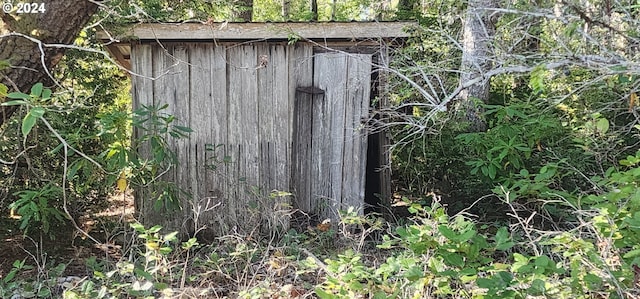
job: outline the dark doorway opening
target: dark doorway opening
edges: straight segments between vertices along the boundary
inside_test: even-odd
[[[367,156],[366,165],[364,209],[364,214],[377,213],[382,213],[383,206],[383,179],[382,166],[386,163],[383,159],[383,154],[384,146],[383,142],[384,138],[384,132],[375,127],[379,120],[379,116],[376,112],[369,121],[368,126],[375,126],[367,128],[370,133],[367,137]],[[376,66],[378,65],[380,59],[379,54],[373,56],[373,65],[371,75],[370,110],[370,113],[380,108],[381,103],[380,98],[381,85],[380,68]]]
[[[380,168],[381,170],[381,159],[382,155],[381,150],[381,132],[371,134],[368,136],[367,157],[365,184],[365,207],[364,212],[365,214],[376,213],[381,213],[382,211],[381,202],[382,186]]]

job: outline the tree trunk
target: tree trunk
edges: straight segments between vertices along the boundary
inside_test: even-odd
[[[335,22],[336,18],[337,0],[332,0],[331,11],[331,15],[330,20]]]
[[[284,21],[288,21],[289,19],[290,8],[291,0],[282,0],[282,16]]]
[[[251,22],[252,21],[253,11],[253,0],[239,0],[239,6],[236,13],[236,17],[241,21],[247,22]]]
[[[486,72],[492,67],[491,59],[491,46],[495,33],[495,22],[496,16],[491,9],[497,7],[497,0],[469,0],[468,6],[463,25],[463,37],[462,44],[463,48],[460,80],[461,84],[478,78],[483,79],[460,92],[458,103],[458,108],[463,109],[466,119],[471,123],[471,131],[482,131],[486,130],[486,125],[481,116],[483,111],[476,101],[486,102],[488,98],[491,78],[485,76]]]
[[[318,7],[317,0],[310,0],[312,16],[312,21],[318,21]]]
[[[397,7],[397,9],[396,16],[398,20],[408,20],[415,19],[416,11],[415,13],[416,0],[399,0]]]
[[[51,70],[60,60],[65,52],[65,48],[43,47],[44,57],[44,66],[41,60],[43,54],[40,50],[38,44],[23,37],[7,35],[13,32],[23,34],[37,39],[46,44],[72,44],[79,32],[97,10],[97,5],[85,0],[42,0],[37,3],[44,3],[45,11],[40,13],[20,14],[18,19],[13,15],[0,12],[0,61],[7,61],[12,65],[8,69],[0,70],[0,82],[6,85],[12,90],[16,88],[23,92],[27,92],[34,83],[41,82],[50,87],[53,83],[46,70]],[[18,106],[0,106],[0,126],[6,122],[16,110]]]

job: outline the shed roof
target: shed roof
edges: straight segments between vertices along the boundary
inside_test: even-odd
[[[198,41],[202,42],[211,41],[247,41],[254,40],[267,41],[295,39],[301,39],[319,41],[332,41],[354,42],[372,39],[382,39],[405,38],[410,35],[402,29],[415,24],[415,22],[300,22],[260,23],[225,23],[142,23],[133,25],[123,33],[113,37],[105,32],[98,33],[98,38],[104,41],[109,51],[124,67],[130,69],[131,41]]]

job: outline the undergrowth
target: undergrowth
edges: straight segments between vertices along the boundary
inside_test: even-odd
[[[565,222],[565,229],[540,229],[531,221],[538,212],[516,202],[506,187],[496,188],[494,196],[508,208],[504,213],[509,216],[503,224],[484,223],[466,210],[450,216],[434,195],[429,205],[407,203],[413,216],[405,225],[390,225],[375,215],[361,216],[353,209],[342,213],[342,222],[338,224],[292,229],[278,240],[245,235],[229,235],[218,238],[214,244],[202,244],[195,239],[179,242],[175,233],[165,232],[158,226],[147,228],[135,222],[127,228],[133,237],[119,248],[122,257],[108,262],[98,257],[89,258],[86,262],[89,275],[82,277],[60,277],[65,264],[37,268],[38,275],[20,275],[33,269],[31,260],[16,261],[11,272],[0,280],[0,298],[299,298],[308,297],[331,298],[631,298],[639,296],[638,287],[640,255],[640,193],[637,185],[640,180],[640,152],[619,162],[622,170],[613,170],[595,182],[604,192],[582,197],[566,197],[559,194],[557,202],[569,211],[573,218]],[[518,182],[521,186],[537,182],[524,176]]]

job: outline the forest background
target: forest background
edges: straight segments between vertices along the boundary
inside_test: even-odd
[[[17,7],[1,15],[0,32],[0,222],[5,246],[0,259],[0,298],[135,298],[176,297],[305,298],[632,298],[640,296],[640,169],[638,97],[640,67],[638,58],[640,1],[505,1],[485,0],[455,1],[267,0],[101,1],[44,1],[28,8],[38,13],[18,14],[18,2],[4,1]],[[394,52],[386,96],[393,105],[376,111],[392,138],[391,154],[394,183],[394,213],[403,210],[409,215],[388,220],[375,213],[363,216],[352,210],[344,211],[342,222],[328,226],[318,221],[263,237],[235,231],[206,244],[196,234],[183,241],[159,227],[144,227],[119,210],[131,187],[143,188],[173,163],[171,159],[138,158],[131,141],[132,126],[154,125],[163,128],[139,143],[153,140],[162,157],[172,157],[165,140],[185,137],[191,132],[157,106],[131,112],[128,75],[110,58],[96,38],[96,31],[117,32],[132,22],[190,22],[258,21],[374,21],[415,20],[417,25],[407,29],[411,36],[402,48]]]

